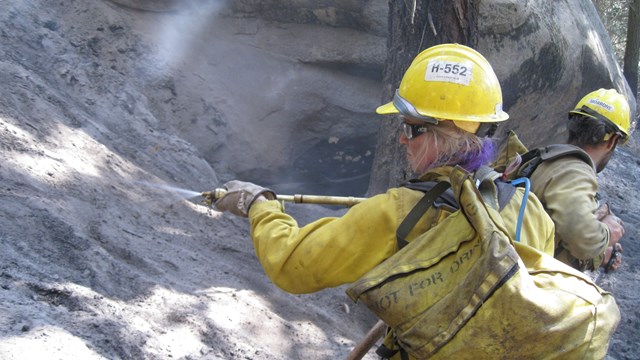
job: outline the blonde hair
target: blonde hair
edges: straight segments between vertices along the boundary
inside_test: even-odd
[[[480,166],[488,164],[492,161],[495,155],[495,146],[492,140],[488,137],[480,138],[474,134],[461,129],[454,125],[452,121],[442,121],[437,125],[428,125],[429,129],[424,136],[431,136],[434,141],[422,141],[423,146],[421,150],[423,159],[426,156],[430,149],[431,144],[436,147],[436,158],[430,163],[421,165],[422,168],[414,169],[419,173],[423,173],[431,169],[443,166],[453,166],[458,165],[471,172],[477,170]]]

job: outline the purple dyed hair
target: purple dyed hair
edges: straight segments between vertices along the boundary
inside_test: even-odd
[[[490,164],[493,160],[495,156],[496,148],[494,143],[491,138],[486,137],[482,139],[482,146],[474,151],[470,151],[462,152],[459,159],[457,164],[469,172],[473,172],[480,168],[482,165],[486,165]]]

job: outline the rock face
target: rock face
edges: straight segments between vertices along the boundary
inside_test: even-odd
[[[289,295],[274,287],[265,276],[253,252],[246,220],[220,214],[199,206],[192,197],[234,178],[270,185],[275,191],[356,195],[365,190],[380,118],[372,113],[381,100],[381,71],[385,57],[386,1],[323,1],[321,6],[308,1],[62,1],[5,1],[0,16],[0,291],[0,353],[3,359],[46,358],[75,359],[310,359],[343,358],[375,321],[366,310],[348,301],[341,288],[305,295]],[[487,29],[482,47],[504,51],[511,56],[490,54],[501,79],[511,79],[506,67],[527,68],[529,57],[554,64],[532,45],[519,44],[521,52],[498,45],[528,34],[526,22],[537,17],[533,2],[510,4],[493,2],[501,29],[492,41]],[[638,148],[632,141],[603,174],[603,190],[628,227],[625,254],[638,254],[640,246],[630,240],[638,237],[638,210],[635,204]],[[630,255],[622,272],[602,276],[603,284],[616,295],[624,318],[609,351],[614,359],[638,358],[634,340],[639,323],[635,304],[638,291],[638,257]],[[509,110],[522,133],[541,137],[549,128],[526,125],[534,120],[516,115],[515,109],[535,109],[531,103],[514,96]],[[302,224],[323,216],[340,216],[344,209],[290,205],[286,207]],[[539,96],[550,88],[553,79],[545,79],[532,93]],[[573,83],[562,69],[559,84]],[[577,6],[571,2],[557,2],[559,6]],[[534,71],[546,69],[534,61]]]
[[[223,181],[236,177],[269,185],[281,193],[298,192],[344,195],[361,195],[365,191],[372,160],[378,123],[373,111],[380,101],[380,79],[385,58],[386,2],[378,1],[327,2],[322,8],[303,1],[233,1],[228,8],[211,2],[183,1],[180,10],[165,15],[131,14],[137,18],[126,31],[146,37],[160,52],[157,63],[152,63],[154,71],[175,74],[171,79],[162,78],[147,87],[151,110],[157,117],[175,124],[181,136],[196,146],[210,163],[219,164],[218,175]],[[183,98],[189,98],[190,106],[183,106]],[[188,37],[178,37],[177,33],[188,33]]]
[[[550,2],[537,0],[520,2],[503,0],[482,1],[481,11],[479,51],[485,54],[494,67],[503,87],[504,107],[512,118],[504,129],[513,128],[527,144],[536,145],[547,144],[565,140],[566,136],[563,122],[568,112],[586,94],[601,87],[614,88],[626,95],[635,113],[636,103],[616,61],[609,37],[600,20],[596,10],[591,2],[567,1]]]

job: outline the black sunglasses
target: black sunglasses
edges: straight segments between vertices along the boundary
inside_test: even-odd
[[[427,132],[428,130],[428,125],[424,125],[408,124],[410,123],[403,122],[403,132],[405,136],[408,140],[410,140],[418,136]]]

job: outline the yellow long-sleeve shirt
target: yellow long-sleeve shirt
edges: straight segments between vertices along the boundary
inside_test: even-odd
[[[389,189],[386,193],[372,197],[352,207],[341,217],[322,218],[300,228],[295,219],[283,212],[278,201],[267,201],[254,204],[249,211],[252,238],[257,256],[270,279],[283,290],[293,293],[309,293],[353,282],[397,251],[396,230],[408,213],[423,196],[422,192],[401,187]],[[527,200],[526,211],[521,231],[521,242],[553,256],[554,243],[553,239],[554,231],[553,223],[536,197],[531,193]],[[518,188],[509,202],[500,213],[511,236],[515,238],[517,218],[524,194],[524,189]],[[438,223],[449,213],[431,206],[416,225],[408,237],[409,241]],[[421,180],[434,180],[447,175],[451,168],[442,168],[424,175]]]

